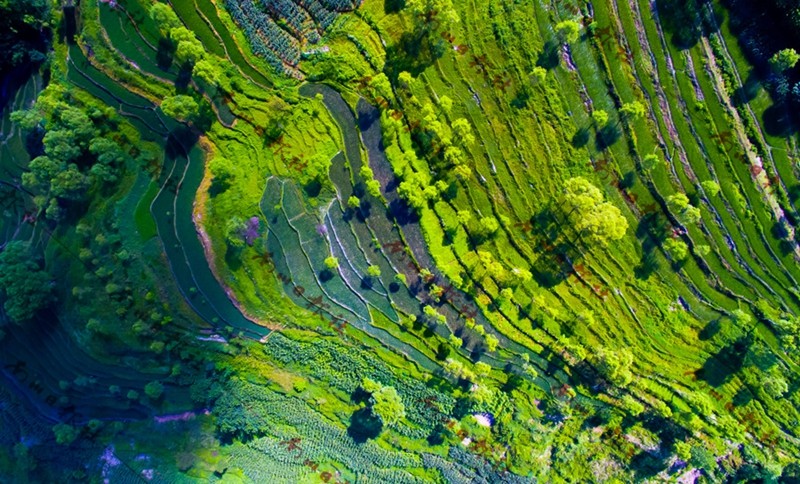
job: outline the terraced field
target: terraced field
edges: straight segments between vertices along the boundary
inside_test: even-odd
[[[796,337],[800,334],[797,138],[789,106],[773,100],[780,73],[765,74],[752,66],[731,25],[731,5],[716,1],[595,0],[591,1],[200,0],[166,3],[83,0],[77,9],[77,41],[56,41],[48,83],[79,90],[79,103],[107,106],[116,143],[130,142],[123,171],[111,189],[91,184],[88,199],[59,221],[51,207],[22,174],[39,170],[31,159],[49,151],[48,122],[27,130],[11,123],[10,111],[28,109],[44,85],[34,74],[2,113],[1,242],[26,241],[43,256],[58,301],[24,330],[10,324],[2,341],[4,374],[17,400],[50,424],[67,423],[83,430],[68,445],[85,455],[102,452],[90,420],[125,422],[126,428],[102,440],[118,447],[128,438],[152,461],[105,468],[103,477],[296,482],[490,482],[647,480],[792,481],[800,464]],[[164,439],[138,438],[155,423],[176,422]],[[107,299],[87,302],[93,283]],[[34,109],[47,110],[50,86]]]

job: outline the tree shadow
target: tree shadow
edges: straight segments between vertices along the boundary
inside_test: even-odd
[[[734,106],[739,107],[753,100],[757,95],[762,85],[755,69],[751,69],[749,72],[747,77],[742,86],[738,87],[734,92],[732,99]]]
[[[164,71],[168,71],[172,66],[176,47],[174,43],[169,39],[163,37],[159,39],[157,47],[156,60],[157,66]]]
[[[560,45],[556,40],[551,39],[544,44],[542,52],[539,55],[536,61],[536,66],[549,70],[556,68],[560,63],[561,59],[560,54]]]
[[[224,193],[231,185],[229,181],[221,179],[214,177],[209,188],[209,195],[213,198],[220,194]]]
[[[775,103],[764,111],[763,116],[763,125],[765,130],[769,135],[779,137],[788,137],[794,134],[798,131],[798,124],[792,119],[792,115],[786,104],[780,103]]]
[[[384,71],[390,79],[397,79],[400,73],[406,71],[416,77],[443,55],[442,49],[433,41],[429,38],[429,29],[422,29],[415,32],[404,33],[396,44],[389,46],[386,50],[386,60]]]
[[[385,0],[384,5],[384,11],[386,15],[400,12],[406,5],[406,0]]]
[[[595,143],[596,149],[599,151],[604,151],[617,142],[620,138],[622,133],[617,124],[608,124],[597,131]]]
[[[321,192],[322,188],[322,184],[319,180],[315,179],[302,186],[304,190],[308,197],[314,198],[318,197]]]
[[[590,139],[590,130],[586,127],[578,129],[571,139],[571,144],[576,148],[581,148],[587,145]]]
[[[383,424],[379,417],[373,415],[370,408],[365,407],[354,412],[350,419],[350,425],[348,426],[347,433],[357,444],[362,444],[379,436],[383,428]]]
[[[703,34],[702,6],[698,0],[657,0],[656,5],[658,13],[657,17],[663,29],[670,37],[671,43],[682,50],[689,49],[698,43]]]
[[[705,327],[700,331],[699,336],[700,340],[707,341],[711,339],[718,334],[722,327],[722,321],[718,318],[707,323]]]
[[[654,454],[646,451],[642,451],[631,458],[629,466],[633,471],[637,481],[638,482],[652,478],[667,469],[671,460],[669,455],[666,459],[659,454]]]
[[[749,389],[743,387],[735,394],[732,400],[732,404],[738,407],[742,407],[747,405],[752,401],[754,397],[752,393],[751,393]]]
[[[726,382],[735,374],[742,369],[746,357],[752,342],[752,338],[742,337],[732,343],[725,346],[716,354],[708,358],[702,367],[695,372],[697,378],[705,381],[710,385],[714,387],[718,387]]]
[[[419,216],[414,209],[407,204],[404,200],[397,198],[389,203],[387,209],[387,216],[390,220],[394,220],[401,226],[412,224],[419,222]]]

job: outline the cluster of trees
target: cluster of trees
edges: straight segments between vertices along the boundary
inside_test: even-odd
[[[628,229],[628,222],[617,207],[604,200],[602,192],[584,177],[577,177],[567,180],[562,198],[562,209],[568,222],[573,230],[577,233],[579,239],[587,243],[605,246],[611,241],[620,240]]]
[[[122,133],[115,131],[118,121],[113,109],[77,99],[54,84],[41,94],[33,108],[12,113],[11,119],[35,137],[42,135],[42,149],[29,164],[27,172],[22,175],[22,185],[35,194],[35,203],[51,220],[60,221],[70,206],[86,200],[89,188],[108,186],[118,180],[133,149],[131,141]],[[138,157],[143,158],[150,155],[145,150],[141,150]]]

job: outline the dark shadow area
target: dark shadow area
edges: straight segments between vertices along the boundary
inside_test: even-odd
[[[529,85],[525,84],[519,89],[514,97],[510,102],[511,106],[517,109],[521,109],[527,107],[529,103],[530,99],[532,95],[531,90]]]
[[[595,143],[596,149],[599,151],[604,151],[617,142],[620,138],[622,133],[617,124],[609,124],[597,131]]]
[[[390,14],[400,12],[406,5],[406,0],[385,0],[384,5],[384,11],[387,15]]]
[[[560,45],[556,40],[550,39],[544,45],[542,51],[537,58],[536,62],[536,66],[549,70],[553,69],[560,64]]]
[[[756,73],[756,69],[751,69],[743,85],[737,88],[734,92],[732,99],[734,106],[738,107],[748,103],[756,97],[761,86],[761,82]]]
[[[443,425],[441,423],[437,423],[432,430],[431,434],[427,437],[427,441],[429,445],[433,446],[440,445],[444,442],[446,438],[448,433],[448,429]]]
[[[670,41],[677,47],[681,49],[689,49],[698,43],[703,34],[702,3],[698,0],[657,0],[656,7],[660,23]]]
[[[643,451],[632,457],[629,465],[636,477],[637,483],[654,477],[667,468],[669,464],[669,460],[659,456],[658,454],[653,454]]]
[[[156,60],[157,66],[164,71],[168,71],[172,66],[174,59],[175,49],[176,47],[173,42],[166,38],[161,38],[159,39],[157,47]]]
[[[733,405],[738,407],[742,407],[748,405],[752,401],[754,397],[752,393],[746,388],[741,388],[735,395],[732,400]]]
[[[618,183],[618,188],[621,190],[626,190],[632,188],[636,180],[636,175],[634,171],[629,171],[625,173]]]
[[[581,148],[587,145],[590,139],[591,132],[588,127],[583,127],[578,130],[573,136],[571,140],[573,147],[577,148]]]
[[[218,177],[214,177],[209,188],[209,194],[211,198],[215,197],[220,194],[224,193],[231,186],[229,181]]]
[[[707,323],[705,327],[700,331],[699,336],[700,340],[706,341],[712,339],[721,329],[721,325],[722,323],[720,319],[716,319]]]
[[[766,132],[771,136],[784,137],[790,136],[798,131],[798,125],[796,121],[792,119],[791,113],[787,105],[783,103],[775,103],[764,111],[763,118],[763,126]]]
[[[225,262],[233,272],[241,268],[242,264],[241,255],[241,251],[228,245],[225,255]]]
[[[473,405],[470,399],[466,397],[461,397],[456,400],[451,415],[454,419],[459,420],[468,414],[471,410]]]
[[[334,273],[332,270],[328,269],[324,269],[320,271],[318,275],[321,282],[327,282],[334,278]]]
[[[349,425],[347,431],[348,434],[357,444],[364,444],[367,440],[376,438],[381,433],[383,425],[380,418],[372,414],[371,409],[366,407],[357,411],[351,416]]]
[[[360,385],[351,394],[351,403],[356,404],[360,404],[364,403],[365,404],[370,400],[371,394],[363,389]]]
[[[320,181],[315,179],[308,183],[303,186],[303,190],[305,191],[306,195],[312,198],[316,198],[320,194],[322,189],[322,185]]]
[[[642,254],[639,264],[634,268],[634,272],[637,278],[646,279],[659,269],[660,265],[656,256],[656,250],[658,247],[657,241],[663,239],[666,234],[666,230],[665,219],[656,213],[649,213],[640,219],[636,232],[637,238],[641,240],[642,248]]]
[[[441,342],[438,346],[436,354],[436,359],[439,361],[445,361],[449,356],[451,351],[449,346],[446,342]]]
[[[65,40],[68,45],[74,45],[75,41],[74,38],[77,30],[76,13],[76,6],[66,6],[62,8],[63,16],[58,29],[59,30],[58,35],[59,38]]]
[[[401,226],[412,224],[419,222],[419,217],[415,210],[407,204],[404,200],[398,198],[389,203],[387,210],[387,216],[390,220],[394,220]]]
[[[727,381],[742,368],[749,349],[752,344],[752,339],[743,337],[732,343],[722,348],[717,354],[710,357],[701,368],[696,371],[697,378],[705,381],[710,385],[714,387],[718,387]]]
[[[444,53],[438,43],[445,42],[439,38],[431,39],[427,29],[411,33],[404,33],[396,44],[389,46],[386,50],[386,61],[384,71],[390,79],[396,79],[399,74],[404,71],[409,72],[415,77],[422,73],[425,69],[434,63]]]

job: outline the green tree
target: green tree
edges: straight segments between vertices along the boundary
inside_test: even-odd
[[[460,22],[460,18],[453,5],[453,0],[406,0],[405,5],[406,10],[412,14],[418,21],[418,26],[426,30],[430,30],[431,26],[434,22],[446,29],[449,25]]]
[[[496,218],[489,216],[480,218],[479,222],[479,227],[478,234],[482,236],[487,237],[494,235],[499,229],[499,223]]]
[[[491,334],[486,334],[485,339],[485,343],[487,351],[492,352],[496,351],[498,347],[499,343],[498,339],[495,335]]]
[[[150,7],[149,12],[150,17],[157,25],[162,35],[168,36],[172,29],[182,26],[180,20],[170,6],[164,3],[156,2]]]
[[[144,390],[145,394],[152,399],[155,400],[159,399],[163,393],[164,388],[163,384],[157,381],[151,381],[145,385]]]
[[[762,380],[762,387],[769,396],[776,399],[782,397],[789,389],[787,380],[777,373],[772,373]]]
[[[370,265],[367,270],[367,273],[369,277],[376,277],[374,278],[380,277],[381,273],[380,267],[376,265]]]
[[[176,43],[175,57],[180,63],[192,66],[205,57],[206,50],[201,43],[196,37],[193,32],[182,26],[170,29],[170,36]]]
[[[85,198],[86,192],[89,186],[89,181],[87,177],[79,171],[77,165],[73,164],[69,164],[65,170],[59,172],[55,177],[51,179],[51,193],[53,196],[67,200],[81,200]]]
[[[53,430],[57,443],[61,445],[69,445],[75,441],[80,433],[80,431],[74,427],[68,424],[62,423],[54,425]]]
[[[598,371],[612,384],[623,387],[628,385],[632,380],[633,376],[630,369],[633,363],[633,356],[629,349],[623,348],[616,350],[600,347],[596,352],[594,356],[594,363]]]
[[[697,223],[701,217],[700,209],[690,204],[687,196],[683,193],[680,192],[667,197],[667,203],[668,207],[674,214],[679,221],[684,224],[690,224]]]
[[[603,128],[607,125],[609,121],[609,117],[608,113],[604,110],[597,109],[592,112],[591,116],[594,122],[599,128]]]
[[[775,53],[770,59],[770,64],[776,71],[781,72],[791,69],[800,61],[800,55],[794,48],[786,48],[788,49],[783,49]]]
[[[353,195],[348,198],[347,204],[349,208],[353,209],[357,209],[360,207],[361,203],[360,199],[357,197]]]
[[[624,118],[630,121],[643,117],[646,113],[646,109],[644,105],[638,101],[633,101],[635,102],[624,103],[620,109],[620,113],[622,114]]]
[[[718,183],[712,180],[707,180],[700,183],[707,196],[712,197],[716,197],[720,191],[720,187]]]
[[[185,122],[190,121],[199,114],[199,106],[193,97],[186,95],[176,95],[165,98],[162,102],[160,106],[163,112],[169,116],[179,121]]]
[[[0,254],[0,289],[5,297],[4,308],[7,315],[13,322],[21,322],[31,319],[42,309],[51,303],[53,295],[50,275],[42,269],[38,263],[31,257],[30,248],[27,242],[13,241],[7,244]]]
[[[324,264],[326,268],[326,269],[331,270],[335,269],[338,267],[339,263],[338,259],[336,257],[330,256],[324,260]]]
[[[580,32],[580,25],[577,21],[571,20],[565,20],[555,24],[555,30],[560,40],[567,43],[573,43],[578,40]]]
[[[244,247],[245,243],[244,235],[247,229],[246,222],[241,217],[233,216],[228,221],[225,229],[226,241],[232,248],[240,248]]]
[[[677,262],[683,261],[687,259],[689,255],[689,250],[687,244],[680,239],[676,238],[669,238],[664,242],[663,247],[664,249],[670,257],[672,259]]]

